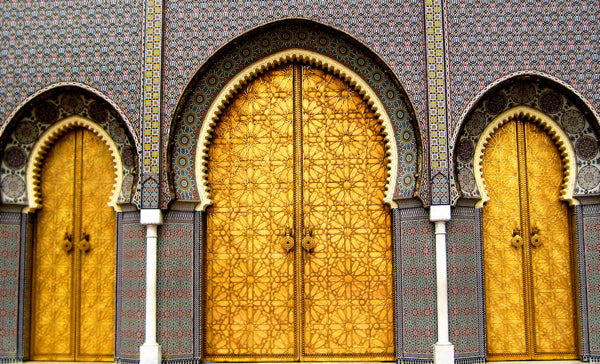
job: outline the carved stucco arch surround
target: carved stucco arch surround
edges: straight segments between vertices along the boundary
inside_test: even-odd
[[[100,138],[105,145],[109,148],[113,161],[113,165],[115,174],[113,187],[108,205],[116,211],[122,211],[117,203],[123,180],[123,167],[118,148],[108,133],[98,125],[92,121],[80,116],[71,116],[59,121],[46,130],[33,147],[28,162],[26,179],[27,191],[29,205],[25,208],[25,212],[32,212],[42,207],[42,203],[40,191],[40,174],[44,159],[49,149],[53,146],[54,142],[70,130],[77,127],[82,127],[87,129]]]
[[[364,100],[371,108],[383,127],[387,158],[387,177],[383,201],[395,209],[396,205],[393,199],[394,189],[394,184],[397,178],[398,154],[391,120],[385,111],[384,107],[374,91],[358,74],[342,64],[321,54],[307,50],[292,48],[268,56],[250,65],[230,80],[215,98],[210,106],[202,123],[195,158],[196,171],[195,176],[199,188],[200,202],[197,206],[196,210],[203,210],[212,203],[207,184],[207,159],[212,131],[228,102],[237,92],[241,88],[255,76],[269,69],[287,62],[296,61],[306,62],[320,67],[334,74],[350,84],[356,91],[360,93]]]
[[[549,134],[556,145],[560,153],[563,165],[564,177],[562,183],[560,194],[560,199],[567,202],[571,205],[576,205],[580,203],[573,197],[576,181],[576,161],[574,149],[568,137],[562,129],[551,117],[536,109],[525,106],[517,106],[502,113],[492,120],[485,129],[480,137],[475,150],[474,164],[475,170],[475,178],[477,186],[481,194],[481,199],[476,206],[481,207],[489,200],[482,171],[483,163],[483,154],[492,135],[502,126],[510,121],[519,119],[533,122],[539,125]]]

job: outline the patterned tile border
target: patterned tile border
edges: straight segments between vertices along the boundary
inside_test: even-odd
[[[425,17],[427,76],[428,111],[430,151],[431,201],[431,205],[449,205],[448,168],[447,121],[447,98],[445,64],[446,61],[443,7],[443,0],[425,0]]]
[[[158,208],[160,199],[159,194],[160,141],[162,83],[163,25],[163,0],[145,0],[144,49],[143,91],[142,110],[142,123],[143,159],[141,168],[142,176],[142,208]]]

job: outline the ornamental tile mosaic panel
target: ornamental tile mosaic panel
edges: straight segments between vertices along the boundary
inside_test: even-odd
[[[482,269],[482,241],[480,209],[464,207],[457,207],[452,212],[452,219],[447,224],[448,288],[449,314],[449,328],[450,340],[455,346],[455,358],[462,359],[470,358],[472,362],[485,360],[485,331]]]
[[[118,203],[135,202],[139,199],[139,192],[137,188],[137,174],[138,156],[135,145],[125,127],[109,104],[95,95],[76,87],[65,87],[52,90],[34,99],[17,114],[8,134],[0,167],[2,202],[8,204],[25,204],[29,202],[26,189],[27,169],[31,151],[38,140],[53,124],[63,119],[74,115],[78,115],[93,121],[108,133],[119,149],[123,170],[123,181]]]
[[[366,54],[363,47],[344,35],[314,23],[295,21],[274,24],[254,32],[246,37],[231,44],[214,57],[212,61],[196,74],[180,103],[175,122],[171,132],[171,161],[165,161],[163,165],[171,165],[176,199],[198,201],[198,196],[195,178],[195,155],[200,129],[208,108],[221,90],[230,79],[253,62],[271,54],[294,47],[312,50],[338,61],[353,70],[369,84],[383,104],[390,117],[395,132],[398,154],[398,179],[395,184],[395,198],[411,198],[415,192],[418,175],[419,132],[415,131],[416,123],[415,117],[405,92],[373,54]],[[423,200],[427,201],[428,188],[424,187],[421,190]],[[163,178],[163,193],[167,193],[168,183]],[[426,125],[420,124],[421,132],[426,134]],[[427,159],[422,159],[425,170],[428,163]],[[165,160],[169,153],[163,153]]]
[[[7,357],[7,360],[14,359],[18,354],[18,321],[19,293],[20,249],[21,225],[19,219],[7,218],[7,215],[15,215],[17,214],[0,214],[0,363]]]
[[[577,0],[547,2],[535,1],[527,2],[516,0],[505,1],[491,0],[483,2],[472,0],[450,0],[446,2],[448,62],[448,78],[451,140],[449,144],[453,146],[463,114],[469,110],[481,92],[500,78],[512,73],[533,70],[554,76],[577,91],[594,106],[596,110],[600,110],[600,90],[597,86],[600,76],[600,9],[597,2]]]
[[[590,112],[584,108],[578,100],[544,81],[533,77],[526,79],[518,78],[509,82],[505,82],[494,89],[479,102],[467,118],[454,149],[454,160],[456,173],[451,180],[453,203],[458,199],[459,195],[468,198],[480,198],[480,192],[475,182],[474,157],[476,146],[482,133],[488,124],[499,114],[515,106],[524,105],[537,109],[549,116],[560,125],[573,145],[576,155],[577,178],[574,193],[574,197],[600,193],[600,158],[598,136],[594,128],[595,123],[591,120]]]
[[[145,240],[146,230],[145,226],[139,224],[139,212],[124,212],[117,215],[118,244],[117,251],[117,293],[115,345],[115,362],[139,360],[139,347],[144,343],[145,327],[145,300],[146,288],[145,284],[146,254],[146,247]]]
[[[579,258],[581,262],[580,275],[582,280],[580,288],[585,293],[583,302],[587,303],[582,309],[582,318],[586,318],[582,323],[583,328],[582,343],[584,358],[588,357],[597,362],[600,358],[600,311],[600,205],[592,205],[581,207],[582,213],[578,217],[581,221],[578,233],[579,241],[586,243],[584,244],[579,244]]]
[[[409,362],[413,359],[431,360],[433,352],[433,344],[437,337],[437,328],[435,248],[435,241],[433,224],[429,220],[427,210],[420,208],[411,208],[407,209],[399,209],[399,214],[395,214],[395,231],[399,225],[400,241],[396,241],[395,258],[398,279],[396,293],[400,298],[397,302],[399,309],[398,317],[402,319],[399,323],[399,346],[397,355],[400,360]]]
[[[271,21],[289,18],[301,18],[314,20],[345,32],[356,38],[381,57],[395,73],[413,102],[419,120],[426,120],[425,79],[425,61],[422,49],[424,43],[423,24],[423,6],[421,1],[411,0],[400,2],[381,2],[370,0],[327,0],[318,2],[306,0],[283,1],[277,0],[246,1],[242,0],[218,1],[202,1],[166,0],[165,49],[165,77],[166,83],[163,112],[167,116],[164,131],[168,130],[170,117],[186,84],[211,55],[235,37],[256,27]]]
[[[158,251],[157,313],[157,339],[162,348],[163,360],[192,359],[194,355],[193,341],[194,329],[194,258],[193,240],[194,230],[194,212],[171,211],[165,215],[164,224],[159,227],[159,241],[165,241],[169,244],[159,244]]]
[[[141,37],[144,14],[142,1],[118,0],[102,2],[88,0],[76,1],[3,1],[0,21],[3,25],[0,31],[0,85],[0,120],[5,124],[8,115],[35,92],[51,84],[61,82],[81,82],[94,88],[116,102],[131,121],[133,130],[140,132],[139,107],[137,100],[141,100],[141,80],[142,44]]]

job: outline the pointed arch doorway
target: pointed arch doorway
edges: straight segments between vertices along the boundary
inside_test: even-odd
[[[482,174],[489,199],[483,209],[483,231],[487,350],[487,360],[531,360],[578,359],[574,255],[567,204],[560,199],[565,178],[563,160],[554,140],[544,128],[526,117],[514,117],[496,129],[486,142],[482,163]]]
[[[391,225],[388,205],[383,202],[387,175],[386,148],[381,124],[362,97],[344,81],[321,69],[302,63],[288,63],[268,71],[246,84],[233,98],[215,126],[208,150],[207,180],[213,204],[207,208],[204,287],[203,359],[211,361],[270,361],[395,360]]]
[[[40,194],[42,206],[36,217],[32,280],[31,337],[30,359],[50,361],[114,361],[114,351],[116,242],[115,229],[116,213],[108,204],[114,191],[116,166],[110,149],[101,138],[89,129],[82,127],[73,127],[63,134],[51,145],[43,161],[40,174]]]

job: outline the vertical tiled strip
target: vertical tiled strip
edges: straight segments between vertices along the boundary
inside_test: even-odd
[[[142,208],[159,208],[159,159],[161,114],[160,110],[162,75],[163,10],[162,0],[146,0],[145,6],[144,49],[143,82],[143,97],[142,104],[143,136],[142,141],[143,145],[142,184]]]
[[[431,179],[431,205],[449,205],[448,164],[447,121],[447,116],[445,68],[445,55],[443,13],[443,7],[442,0],[425,0],[425,20],[426,42],[428,113],[429,124]]]

